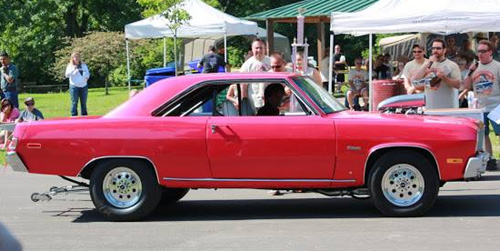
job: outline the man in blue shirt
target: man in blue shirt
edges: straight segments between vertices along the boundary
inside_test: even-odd
[[[18,77],[19,73],[17,67],[11,63],[9,55],[5,52],[0,52],[0,63],[3,65],[0,69],[1,78],[0,76],[1,88],[4,95],[2,98],[8,98],[13,104],[17,109],[19,107],[18,100],[17,86],[19,81]]]
[[[202,73],[215,73],[219,72],[219,68],[222,67],[226,67],[226,63],[223,58],[215,53],[215,51],[216,51],[214,46],[210,46],[208,54],[204,55],[203,57],[198,64],[198,68],[204,67]]]

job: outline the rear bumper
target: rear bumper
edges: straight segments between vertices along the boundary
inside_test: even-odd
[[[21,172],[28,172],[28,170],[16,152],[12,151],[8,151],[10,152],[7,152],[6,157],[7,164],[14,170],[12,171]]]
[[[478,177],[487,170],[486,169],[487,162],[489,158],[489,154],[487,153],[482,152],[478,152],[475,157],[473,157],[469,158],[464,174],[464,179],[468,179]]]

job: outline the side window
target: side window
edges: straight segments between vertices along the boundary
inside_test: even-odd
[[[180,96],[173,102],[167,104],[156,112],[155,116],[248,116],[302,116],[311,114],[309,110],[285,83],[277,82],[256,83],[252,82],[245,82],[241,83],[207,83],[187,92]]]
[[[221,112],[221,102],[224,101],[227,90],[230,85],[223,83],[208,83],[186,93],[180,96],[173,102],[163,107],[157,112],[157,116],[222,116]]]

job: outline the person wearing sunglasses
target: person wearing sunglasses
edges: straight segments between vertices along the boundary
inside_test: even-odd
[[[19,117],[16,122],[25,122],[36,121],[44,119],[44,117],[41,111],[36,108],[35,107],[35,102],[33,98],[29,97],[25,99],[24,104],[26,105],[25,109],[21,112]]]
[[[457,64],[445,57],[446,51],[446,43],[441,39],[435,39],[432,44],[432,55],[426,64],[425,62],[415,75],[413,80],[420,80],[425,78],[429,80],[425,84],[424,90],[425,96],[425,105],[426,109],[454,108],[458,108],[458,89],[460,88],[461,78],[460,70]]]
[[[407,63],[404,68],[402,73],[402,77],[404,82],[404,86],[408,94],[422,93],[425,87],[412,84],[412,80],[416,72],[421,68],[423,64],[428,63],[428,59],[424,58],[425,53],[424,49],[418,44],[414,44],[412,48],[412,53],[414,59]]]
[[[351,89],[347,91],[347,95],[346,95],[348,103],[348,107],[352,110],[368,110],[368,101],[369,97],[368,88],[367,81],[368,83],[368,72],[361,68],[362,64],[362,58],[355,58],[355,68],[350,70],[348,76],[348,82]],[[363,107],[358,107],[360,102],[355,102],[355,99],[358,99],[359,97],[363,98],[364,103]]]
[[[485,135],[485,150],[492,155],[493,153],[491,142],[489,136],[491,123],[496,135],[500,135],[500,125],[488,118],[488,114],[500,104],[500,63],[493,59],[493,47],[490,41],[484,40],[480,40],[477,51],[478,59],[478,64],[471,64],[468,74],[464,81],[465,89],[472,89],[478,101],[478,108],[483,109],[484,113]],[[498,170],[497,161],[493,158],[488,161],[487,170]]]

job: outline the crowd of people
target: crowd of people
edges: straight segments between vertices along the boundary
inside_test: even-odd
[[[12,124],[24,122],[38,121],[44,119],[43,113],[35,107],[35,101],[33,97],[27,97],[24,101],[25,108],[21,111],[19,109],[18,97],[19,79],[19,69],[11,61],[9,54],[5,52],[0,52],[0,60],[1,66],[0,71],[1,75],[0,80],[1,85],[0,96],[0,124]],[[86,103],[88,92],[87,82],[90,76],[89,70],[86,64],[81,61],[80,54],[76,52],[71,55],[70,60],[66,68],[65,75],[69,80],[69,90],[71,102],[71,116],[78,116],[77,106],[80,101],[81,116],[87,116],[87,108]],[[3,128],[0,132],[0,148],[5,149],[9,143],[9,139],[11,135],[11,131]]]
[[[471,48],[470,40],[464,40],[461,47],[456,46],[454,38],[450,36],[445,40],[437,38],[432,41],[429,57],[426,57],[425,47],[418,44],[413,45],[412,50],[413,59],[399,57],[396,64],[392,63],[390,54],[378,55],[373,64],[373,78],[399,80],[403,83],[406,94],[412,94],[423,93],[425,97],[425,109],[471,107],[483,109],[486,128],[486,136],[485,145],[486,151],[492,154],[489,127],[490,123],[496,135],[500,135],[500,125],[489,121],[487,114],[500,104],[500,63],[494,59],[498,57],[497,53],[499,38],[495,36],[488,40],[478,39],[477,54]],[[367,59],[359,58],[354,59],[354,67],[349,67],[340,46],[336,44],[333,56],[333,74],[334,86],[347,85],[348,89],[345,94],[345,106],[352,110],[368,110],[369,92],[368,84],[369,80]],[[252,48],[247,59],[241,68],[240,72],[292,72],[292,64],[286,62],[280,53],[273,53],[269,56],[265,55],[266,49],[264,41],[256,38],[252,43]],[[266,98],[266,85],[262,84],[250,84],[242,90],[242,96],[247,97],[252,107],[257,110],[257,114],[276,114],[276,106],[269,107],[270,99]],[[327,89],[329,65],[329,53],[322,59],[319,71],[313,66],[308,67],[306,72],[302,71],[303,53],[298,52],[295,59],[296,69],[299,73],[310,77],[317,84]],[[237,98],[234,86],[228,93],[227,98],[237,106]],[[290,96],[290,91],[284,86],[283,93],[279,91],[273,96]],[[491,159],[488,163],[488,169],[493,170],[497,168],[496,159]],[[474,104],[469,104],[466,99],[470,91],[475,95]]]

